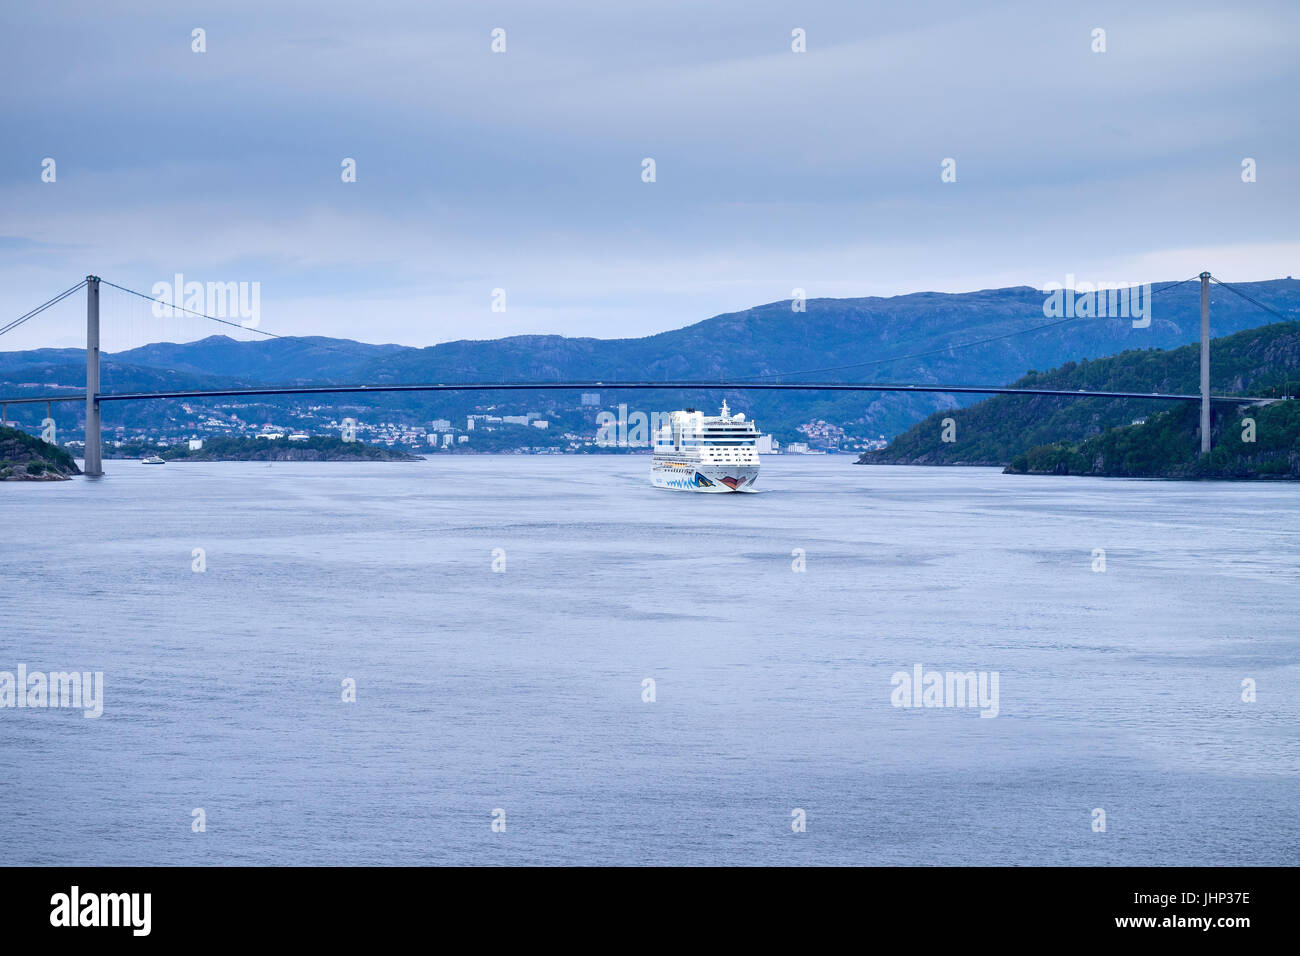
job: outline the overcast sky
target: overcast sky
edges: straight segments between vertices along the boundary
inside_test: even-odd
[[[4,4],[0,31],[0,325],[91,272],[143,291],[179,272],[194,281],[259,282],[264,329],[414,344],[532,332],[618,337],[656,332],[792,295],[845,297],[1083,280],[1174,280],[1208,268],[1230,281],[1300,275],[1300,7],[1293,3],[1091,3],[848,2],[732,0],[290,3],[246,0]],[[75,324],[36,322],[0,340],[2,349],[74,344]],[[343,158],[356,159],[357,182],[341,182]],[[1242,159],[1256,160],[1257,182],[1242,183]],[[793,29],[806,30],[807,53],[791,51]],[[492,53],[492,29],[505,29],[506,53]],[[956,182],[941,182],[943,159],[956,160]],[[492,312],[492,289],[506,289],[506,311]],[[191,51],[194,28],[206,30],[206,53]],[[643,158],[656,160],[656,182],[642,182]],[[41,181],[44,158],[55,159],[56,181]],[[1105,29],[1105,53],[1093,52],[1095,28]]]

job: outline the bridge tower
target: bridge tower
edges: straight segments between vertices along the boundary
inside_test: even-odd
[[[1200,352],[1200,391],[1201,395],[1200,418],[1201,454],[1208,454],[1211,449],[1211,425],[1209,387],[1210,379],[1210,339],[1209,316],[1209,282],[1212,275],[1208,271],[1200,273],[1201,289],[1200,305],[1201,309]]]
[[[99,393],[100,383],[100,277],[89,275],[86,280],[87,292],[86,394],[84,472],[87,476],[94,477],[103,476]]]

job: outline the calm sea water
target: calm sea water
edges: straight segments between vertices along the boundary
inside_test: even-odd
[[[103,671],[104,716],[91,720],[71,710],[0,710],[0,861],[24,864],[678,863],[867,864],[1295,864],[1300,858],[1300,524],[1296,485],[1156,482],[1012,477],[987,469],[861,468],[846,457],[768,457],[757,495],[710,496],[652,490],[644,457],[461,457],[404,464],[108,464],[105,480],[0,485],[0,669]],[[891,675],[914,668],[999,672],[999,716],[989,720],[973,708],[894,708]],[[791,832],[793,809],[806,811],[806,833]],[[207,832],[191,832],[194,808],[204,809]],[[1094,808],[1106,811],[1106,833],[1092,832]],[[1256,681],[1258,700],[1242,702],[1244,679]],[[206,572],[193,572],[193,548],[205,550]],[[347,678],[356,681],[356,703],[340,700]],[[496,808],[505,810],[506,832],[491,830]],[[644,679],[654,679],[656,701],[642,701]],[[1096,548],[1106,550],[1106,572],[1093,571]]]

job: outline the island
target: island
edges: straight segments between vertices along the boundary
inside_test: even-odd
[[[22,480],[43,481],[66,480],[81,472],[71,454],[56,445],[49,443],[18,429],[0,426],[0,480],[13,481]]]
[[[343,441],[340,437],[318,435],[306,439],[292,440],[285,438],[205,438],[198,449],[179,444],[163,449],[143,445],[135,446],[125,445],[109,450],[113,458],[138,458],[154,454],[166,461],[218,462],[223,461],[312,462],[335,461],[419,461],[423,458],[401,450],[354,441]]]

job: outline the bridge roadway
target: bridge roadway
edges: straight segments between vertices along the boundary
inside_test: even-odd
[[[1140,399],[1158,401],[1199,402],[1201,394],[1174,394],[1121,391],[1100,391],[919,384],[798,382],[778,383],[686,381],[586,382],[557,381],[553,382],[500,382],[323,386],[279,386],[206,390],[183,390],[143,393],[98,393],[97,400],[101,402],[291,395],[311,395],[447,391],[674,390],[903,392],[993,395],[1036,395],[1081,398]],[[0,404],[84,402],[87,398],[86,392],[0,398]],[[1268,397],[1211,395],[1209,401],[1234,404],[1267,404],[1277,400]]]

